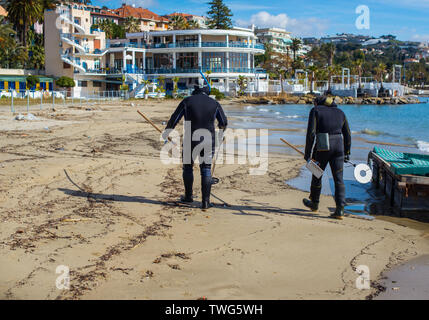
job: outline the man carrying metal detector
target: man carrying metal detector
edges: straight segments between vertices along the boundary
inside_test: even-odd
[[[182,202],[189,203],[193,203],[193,183],[194,179],[193,172],[193,166],[195,158],[199,156],[201,178],[202,200],[201,208],[205,210],[211,207],[210,200],[211,187],[213,183],[211,169],[213,157],[215,149],[215,119],[217,119],[219,128],[225,130],[227,126],[227,119],[221,105],[215,100],[209,97],[211,89],[209,83],[202,72],[200,72],[207,85],[201,88],[197,85],[191,96],[184,99],[179,105],[168,122],[162,137],[166,140],[172,129],[174,129],[183,116],[185,120],[185,129],[182,158],[183,160],[183,178],[185,189],[185,195],[180,198]]]
[[[314,102],[314,107],[310,112],[308,123],[304,160],[308,161],[314,159],[323,171],[329,162],[335,185],[335,194],[336,210],[330,217],[340,219],[344,216],[345,196],[345,187],[343,179],[343,172],[344,162],[348,162],[350,157],[351,143],[351,134],[346,117],[342,110],[337,107],[332,98],[328,97],[317,97]],[[309,199],[303,199],[304,205],[314,211],[318,210],[322,184],[322,177],[316,177],[313,173],[311,185],[311,191]]]

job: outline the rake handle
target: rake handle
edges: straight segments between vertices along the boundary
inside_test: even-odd
[[[154,123],[146,116],[141,112],[138,110],[137,109],[138,114],[139,114],[150,124],[160,133],[162,134],[164,132]],[[174,144],[174,143],[170,137],[167,138],[167,139]]]
[[[280,140],[293,149],[297,152],[301,154],[303,156],[305,156],[305,154],[300,150],[296,147],[288,142],[282,138],[280,138]]]

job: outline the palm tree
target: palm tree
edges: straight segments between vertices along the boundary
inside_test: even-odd
[[[333,61],[335,56],[336,47],[334,43],[325,43],[327,44],[323,44],[321,48],[325,55],[327,60],[328,65],[331,66],[333,65]]]
[[[308,70],[310,74],[310,93],[313,93],[314,89],[313,85],[316,79],[316,75],[318,71],[318,70],[317,66],[313,65],[308,67]]]
[[[60,0],[39,0],[40,4],[41,3],[43,11],[44,10],[50,10],[55,9],[58,4],[60,4]]]
[[[320,60],[321,55],[320,48],[318,47],[313,47],[307,54],[306,59],[311,62],[315,63],[315,62]]]
[[[13,27],[9,24],[4,22],[5,20],[5,18],[4,17],[0,17],[0,46],[4,46],[7,43],[13,40],[14,40],[13,37],[16,33],[12,28]]]
[[[19,69],[24,68],[25,64],[28,59],[28,53],[26,47],[18,44],[14,41],[12,41],[5,47],[0,47],[0,64],[3,68],[10,69],[15,69],[15,68]]]
[[[176,15],[178,16],[173,16],[171,19],[170,26],[169,24],[170,29],[175,30],[184,30],[188,28],[188,21],[182,16]]]
[[[316,72],[315,77],[319,80],[327,80],[328,78],[328,72],[326,68],[318,68],[318,70]]]
[[[341,67],[338,65],[331,65],[327,67],[328,75],[328,92],[330,95],[331,91],[331,80],[332,76],[340,73],[341,71]]]
[[[237,80],[237,84],[239,87],[239,92],[238,92],[240,96],[245,94],[246,86],[247,88],[247,78],[244,76],[243,75],[239,75]]]
[[[103,32],[104,30],[107,39],[112,39],[114,34],[114,29],[113,22],[112,22],[108,20],[105,20],[103,21],[97,25]]]
[[[361,88],[361,82],[362,72],[362,68],[364,61],[363,59],[355,59],[357,60],[353,61],[354,68],[355,70],[358,74],[359,79],[358,80],[359,84],[359,88]]]
[[[386,71],[387,66],[383,63],[379,63],[374,70],[376,74],[377,80],[380,81],[381,84],[380,91],[383,87],[383,78]]]
[[[43,13],[43,9],[40,0],[8,0],[7,3],[8,19],[14,26],[18,34],[20,40],[23,45],[27,47],[27,33],[29,29],[34,23],[40,19]]]
[[[140,27],[140,23],[139,20],[131,16],[127,18],[124,24],[125,31],[128,33],[134,33],[139,32],[141,31]]]
[[[296,61],[296,54],[299,50],[301,47],[301,40],[297,38],[293,38],[292,41],[291,48],[293,52],[293,61]]]
[[[197,22],[199,21],[193,20],[189,21],[188,21],[187,25],[187,29],[199,29],[200,27],[199,23]]]
[[[178,78],[180,77],[175,77],[172,79],[173,83],[173,94],[174,98],[176,98],[178,90],[178,83],[180,79]]]

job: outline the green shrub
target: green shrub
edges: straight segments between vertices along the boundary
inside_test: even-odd
[[[26,78],[26,84],[28,89],[31,89],[37,86],[38,83],[40,83],[40,81],[39,77],[32,75],[31,75]]]
[[[210,94],[215,96],[216,98],[216,100],[221,100],[225,98],[225,95],[222,93],[216,88],[212,88]]]
[[[76,85],[74,80],[68,77],[64,76],[63,76],[56,80],[56,85],[62,88],[71,88],[76,86],[74,85]]]

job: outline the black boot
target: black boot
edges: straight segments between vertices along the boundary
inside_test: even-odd
[[[318,210],[319,202],[314,202],[311,200],[307,199],[303,199],[303,204],[314,212],[317,212]]]
[[[202,204],[201,209],[206,210],[211,207],[213,206],[210,202],[210,196],[211,192],[212,180],[211,176],[203,176],[201,179],[202,200]]]
[[[180,197],[180,201],[184,203],[193,203],[193,201],[194,201],[192,196],[189,197],[185,195]]]
[[[330,217],[335,219],[342,220],[344,215],[344,207],[341,206],[337,206],[335,211]]]
[[[190,169],[188,168],[183,170],[183,178],[185,190],[185,195],[180,197],[180,201],[183,202],[188,203],[192,203],[193,201],[193,182],[194,180],[192,168]]]

